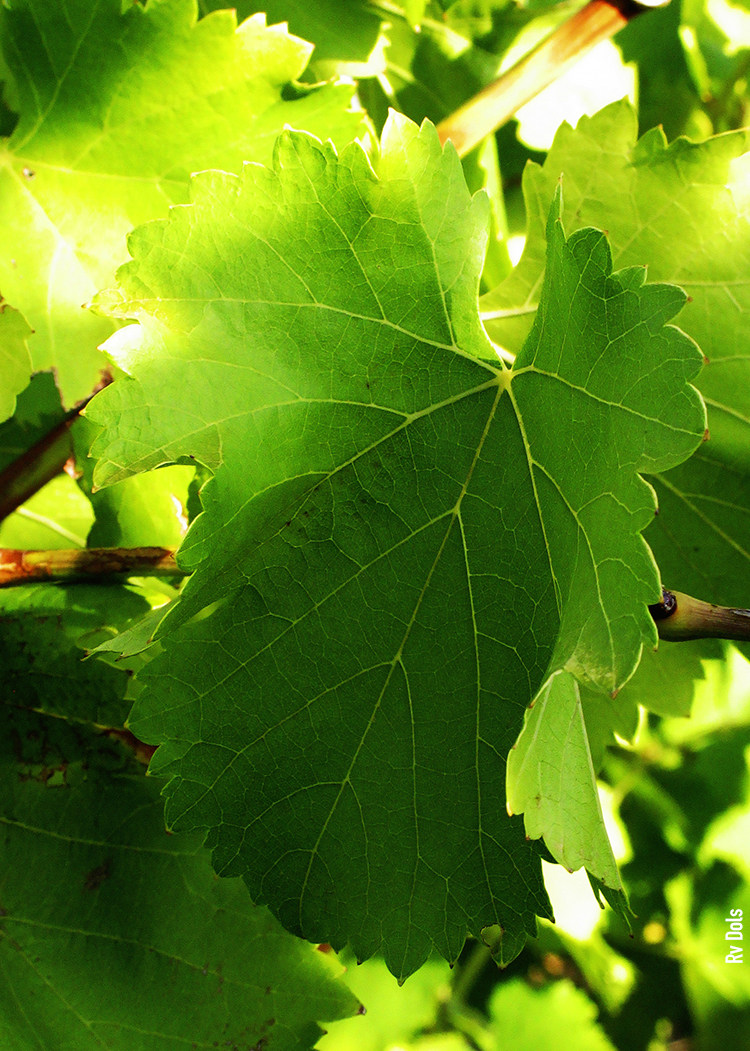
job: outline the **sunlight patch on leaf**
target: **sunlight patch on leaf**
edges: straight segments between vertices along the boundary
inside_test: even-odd
[[[0,217],[5,233],[0,262],[0,289],[23,312],[36,333],[29,341],[35,371],[55,366],[63,395],[68,404],[89,393],[106,361],[95,349],[112,331],[112,322],[82,309],[99,289],[112,282],[115,267],[127,257],[125,237],[135,225],[164,214],[170,205],[185,201],[190,172],[211,167],[237,171],[246,160],[269,161],[274,140],[286,123],[326,135],[341,145],[362,132],[362,115],[349,111],[354,86],[328,84],[296,100],[284,101],[281,89],[301,75],[313,46],[287,33],[283,26],[266,27],[262,13],[237,26],[233,11],[219,11],[198,21],[195,0],[153,0],[148,5],[132,4],[123,12],[120,0],[71,0],[55,5],[42,0],[22,0],[2,9],[0,25],[5,60],[15,83],[20,120],[0,153]]]

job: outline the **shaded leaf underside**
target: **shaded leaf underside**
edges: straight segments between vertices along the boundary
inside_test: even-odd
[[[51,1048],[97,1051],[103,1047],[128,1051],[158,1051],[225,1046],[310,1051],[322,1032],[317,1022],[353,1014],[358,1003],[342,982],[335,980],[335,964],[282,930],[265,909],[253,906],[241,882],[216,880],[198,836],[166,837],[158,788],[120,745],[82,726],[0,704],[1,846],[3,880],[0,892],[0,1044],[21,1051]]]

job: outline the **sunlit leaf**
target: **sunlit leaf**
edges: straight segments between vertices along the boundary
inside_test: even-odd
[[[29,341],[35,371],[55,366],[65,399],[70,402],[90,393],[106,360],[95,349],[112,330],[112,322],[81,309],[100,288],[111,282],[116,266],[126,258],[125,237],[135,224],[165,214],[169,204],[184,202],[190,172],[212,167],[238,171],[244,161],[268,161],[275,137],[287,122],[345,143],[361,130],[361,116],[348,112],[353,86],[329,85],[291,102],[282,99],[282,88],[302,73],[313,46],[287,34],[282,26],[266,28],[262,13],[237,28],[234,12],[222,10],[197,22],[197,0],[153,0],[145,6],[108,0],[93,5],[87,0],[23,0],[1,9],[0,34],[5,60],[12,76],[20,117],[0,160],[0,221],[5,232],[0,262],[0,289],[23,312],[36,333]]]
[[[32,334],[32,330],[22,315],[7,304],[0,300],[0,422],[13,415],[15,409],[16,397],[28,384],[32,369],[30,356],[26,340]]]

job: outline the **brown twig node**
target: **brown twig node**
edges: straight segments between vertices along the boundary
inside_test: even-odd
[[[719,638],[735,641],[750,641],[750,610],[720,606],[702,601],[682,593],[663,589],[662,601],[648,607],[656,624],[660,638],[669,641],[686,641],[705,638]]]

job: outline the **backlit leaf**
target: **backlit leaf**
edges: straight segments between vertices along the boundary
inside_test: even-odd
[[[287,122],[345,143],[361,130],[361,116],[348,112],[353,86],[328,85],[296,101],[283,101],[282,88],[302,73],[313,46],[288,34],[283,26],[267,27],[261,13],[237,27],[234,12],[221,10],[197,22],[197,0],[156,0],[123,8],[120,0],[61,0],[20,0],[1,9],[0,32],[4,57],[13,78],[20,118],[0,157],[0,219],[4,232],[0,264],[0,289],[23,312],[36,333],[29,341],[35,371],[55,366],[67,402],[89,394],[105,362],[95,347],[112,332],[112,322],[81,309],[99,289],[111,283],[116,266],[126,258],[125,237],[135,224],[163,215],[171,203],[185,201],[189,174],[197,169],[215,167],[237,171],[245,160],[269,160],[274,139]]]
[[[108,351],[129,375],[96,396],[86,415],[107,429],[97,443],[99,485],[191,455],[216,472],[201,493],[205,511],[188,532],[179,559],[195,573],[157,631],[165,651],[150,662],[130,724],[139,738],[161,744],[151,771],[169,775],[167,817],[172,828],[208,828],[217,872],[244,876],[255,901],[267,902],[290,930],[368,956],[380,948],[393,973],[405,977],[436,949],[453,961],[468,931],[503,927],[503,959],[512,958],[546,907],[536,850],[525,843],[522,823],[504,813],[505,758],[521,727],[523,711],[551,670],[567,665],[610,692],[627,679],[656,634],[646,605],[660,594],[657,570],[639,532],[654,515],[653,493],[636,472],[677,463],[699,443],[705,421],[698,396],[687,384],[702,362],[695,344],[666,323],[685,301],[678,288],[645,284],[642,268],[613,273],[605,235],[586,229],[566,242],[556,204],[550,216],[548,277],[538,321],[512,373],[495,357],[478,322],[476,295],[486,242],[487,200],[469,195],[453,147],[442,152],[434,130],[394,116],[385,130],[377,174],[356,143],[340,154],[296,132],[280,137],[273,171],[250,164],[240,177],[208,172],[193,180],[193,205],[136,231],[129,241],[134,260],[120,271],[120,290],[101,299],[118,317],[138,319],[108,342]]]
[[[509,813],[523,813],[526,832],[532,839],[542,836],[556,861],[571,871],[584,867],[609,889],[622,890],[622,885],[604,824],[596,786],[596,774],[591,755],[578,685],[571,673],[563,671],[553,675],[540,692],[526,716],[524,727],[508,758],[507,779],[507,799]]]

